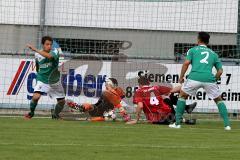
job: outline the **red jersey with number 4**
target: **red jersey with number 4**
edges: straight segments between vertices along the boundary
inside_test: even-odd
[[[164,102],[162,98],[162,95],[167,94],[170,92],[171,88],[164,86],[144,86],[140,88],[136,90],[136,91],[133,98],[133,103],[135,104],[139,104],[137,103],[142,102],[143,104],[143,110],[148,121],[152,122],[156,122],[160,121],[166,117],[170,112],[171,114],[171,108],[166,104]]]

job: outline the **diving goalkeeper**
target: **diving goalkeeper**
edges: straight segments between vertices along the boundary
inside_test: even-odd
[[[121,100],[125,97],[125,93],[123,91],[119,86],[118,88],[118,81],[114,78],[108,78],[105,83],[106,90],[104,91],[97,102],[98,103],[92,104],[87,103],[79,104],[78,104],[70,100],[65,100],[67,101],[66,103],[68,107],[75,109],[81,112],[88,112],[91,118],[89,119],[92,121],[104,121],[104,113],[109,111],[118,109],[120,114],[123,118],[124,121],[128,121],[130,120],[130,116],[128,115],[126,110],[121,104]]]

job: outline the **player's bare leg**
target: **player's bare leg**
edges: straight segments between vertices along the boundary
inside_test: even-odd
[[[225,130],[231,130],[230,124],[228,116],[228,112],[224,102],[223,102],[221,97],[220,96],[214,99],[214,100],[218,108],[220,114],[223,119],[224,123]]]
[[[34,115],[36,107],[41,96],[41,93],[39,92],[35,92],[33,95],[33,96],[30,103],[30,112],[27,114],[26,114],[24,118],[27,119],[31,119]]]
[[[65,98],[58,98],[57,101],[57,103],[55,107],[54,111],[52,115],[52,119],[60,119],[60,116],[59,115],[62,110],[63,110],[65,103]]]
[[[177,86],[173,88],[172,88],[170,92],[173,93],[179,93],[181,91],[181,87],[183,86],[180,85],[178,86]]]

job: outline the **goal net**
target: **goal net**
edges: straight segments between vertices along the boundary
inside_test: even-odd
[[[61,48],[60,70],[63,77],[61,81],[67,97],[75,100],[80,103],[86,102],[95,103],[105,88],[104,82],[106,78],[113,77],[118,80],[119,86],[123,88],[127,95],[122,104],[132,113],[134,109],[132,98],[137,85],[137,77],[146,76],[153,85],[163,83],[178,86],[179,76],[182,63],[188,49],[196,45],[198,31],[210,32],[211,37],[209,47],[219,54],[223,62],[224,75],[218,83],[229,112],[235,115],[239,112],[240,90],[240,68],[238,62],[239,57],[238,46],[238,0],[96,0],[5,0],[0,2],[0,105],[1,113],[8,114],[23,114],[22,110],[29,108],[29,103],[33,93],[33,89],[36,83],[36,69],[33,53],[24,47],[28,42],[41,49],[41,36],[48,35],[54,38],[54,48]],[[189,98],[188,103],[197,102],[197,107],[194,112],[199,113],[213,113],[218,111],[213,101],[210,101],[203,90],[199,90],[196,95]],[[56,101],[44,95],[37,108],[42,111],[49,111],[54,105]]]

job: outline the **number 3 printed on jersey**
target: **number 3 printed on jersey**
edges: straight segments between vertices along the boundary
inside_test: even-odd
[[[159,105],[159,101],[154,93],[152,91],[150,99],[150,104],[153,105]]]
[[[209,57],[209,52],[205,51],[206,52],[201,52],[201,55],[206,55],[201,61],[200,59],[200,63],[203,63],[208,64],[208,61],[207,61]]]

